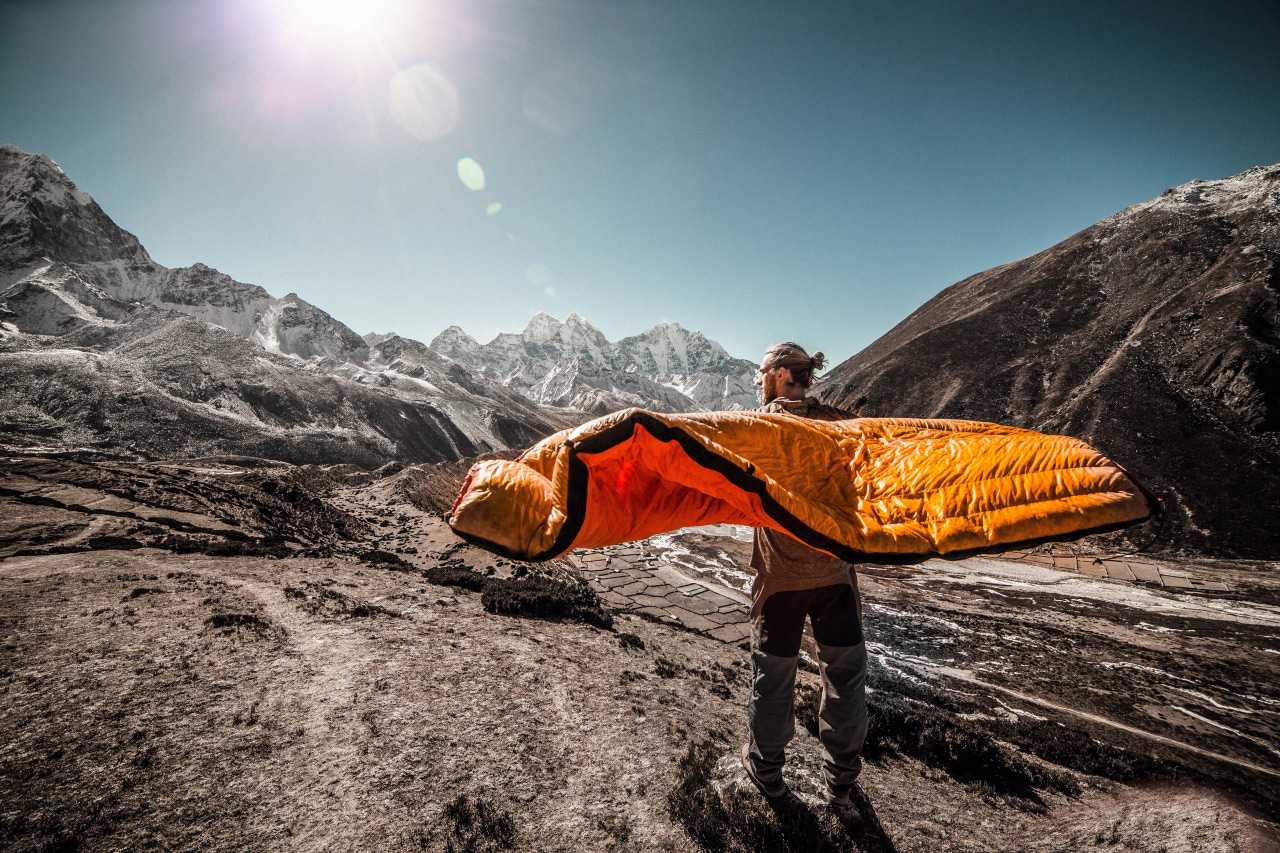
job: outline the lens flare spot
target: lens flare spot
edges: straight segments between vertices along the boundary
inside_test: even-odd
[[[500,202],[491,202],[486,208],[485,214],[490,217],[497,216],[503,209],[503,204]]]
[[[482,167],[473,158],[465,157],[458,160],[456,168],[458,177],[466,188],[471,191],[476,192],[483,190],[486,185],[485,173]]]
[[[459,115],[459,102],[457,90],[452,82],[424,63],[400,70],[391,78],[388,97],[391,116],[406,132],[419,139],[429,141],[445,136],[455,128]]]

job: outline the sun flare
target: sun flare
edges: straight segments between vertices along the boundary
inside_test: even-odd
[[[280,24],[291,38],[296,38],[306,42],[339,46],[360,46],[385,38],[395,30],[407,11],[403,0],[274,0],[273,10]]]

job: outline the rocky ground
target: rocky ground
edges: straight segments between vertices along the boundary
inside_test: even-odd
[[[165,465],[9,456],[0,467],[0,845],[20,850],[126,849],[755,850],[1280,850],[1280,769],[1280,578],[1273,563],[1152,563],[1187,586],[1128,580],[1045,564],[1045,554],[861,570],[872,668],[872,727],[858,812],[834,817],[818,801],[818,741],[810,734],[816,673],[803,671],[788,801],[767,805],[739,773],[732,755],[743,734],[749,670],[742,640],[743,532],[715,528],[576,557],[532,572],[456,541],[438,515],[456,472],[448,466],[365,472],[226,459]],[[578,577],[595,589],[597,603],[560,618],[532,618],[527,591],[548,580],[583,600]]]

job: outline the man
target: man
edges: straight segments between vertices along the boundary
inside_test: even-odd
[[[769,798],[782,797],[787,791],[782,774],[786,746],[794,732],[793,696],[805,618],[809,617],[817,645],[823,691],[819,711],[819,736],[825,751],[824,767],[831,807],[849,809],[853,787],[861,767],[860,755],[867,729],[865,694],[866,655],[861,622],[861,606],[853,566],[809,547],[778,531],[756,528],[751,565],[756,573],[752,589],[752,637],[753,689],[749,712],[750,739],[741,750],[742,765],[756,787]],[[756,381],[764,404],[759,411],[825,420],[847,419],[852,415],[822,404],[806,395],[815,371],[824,367],[823,353],[811,356],[795,343],[787,342],[773,346],[763,356]]]

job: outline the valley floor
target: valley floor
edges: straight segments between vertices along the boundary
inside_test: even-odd
[[[816,801],[819,742],[799,724],[787,777],[798,797],[784,810],[766,808],[731,758],[743,733],[750,672],[739,625],[742,536],[734,530],[704,531],[575,558],[576,566],[614,610],[615,628],[497,615],[474,592],[430,582],[422,571],[445,564],[501,578],[520,568],[458,542],[399,475],[315,490],[334,515],[330,523],[307,529],[295,518],[286,544],[216,539],[228,529],[267,530],[282,485],[225,461],[124,471],[83,463],[9,459],[0,479],[0,845],[20,849],[370,849],[667,850],[750,849],[761,838],[777,849],[808,849],[819,841],[870,850],[1280,850],[1275,815],[1280,796],[1280,622],[1274,565],[1179,567],[1226,590],[1147,586],[1006,560],[931,561],[920,567],[861,567],[878,739],[864,770],[862,814],[835,827]],[[617,577],[631,570],[661,574],[684,614],[710,606],[734,618],[684,624]],[[805,671],[802,701],[817,677]]]

